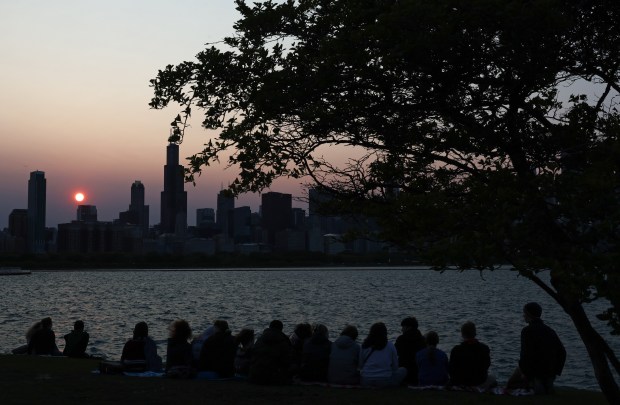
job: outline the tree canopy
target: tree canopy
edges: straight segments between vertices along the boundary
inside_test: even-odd
[[[611,303],[599,317],[609,323],[612,333],[620,334],[620,279],[619,264],[620,208],[620,116],[618,109],[620,86],[620,2],[608,0],[309,0],[267,1],[250,5],[236,0],[241,17],[234,26],[236,34],[200,52],[194,61],[166,66],[151,83],[155,93],[150,106],[158,109],[177,102],[181,110],[173,122],[170,141],[181,142],[191,113],[201,109],[203,127],[222,131],[189,159],[188,180],[229,151],[228,164],[239,169],[232,192],[261,191],[279,177],[309,178],[310,183],[331,193],[350,211],[376,218],[382,226],[381,238],[416,252],[432,265],[483,269],[507,262],[550,294],[572,318],[589,351],[599,382],[610,402],[620,398],[609,364],[619,373],[619,362],[603,338],[593,330],[581,304],[602,297]],[[344,165],[323,158],[326,147],[341,147],[357,151]],[[537,275],[541,271],[550,271],[549,285]]]

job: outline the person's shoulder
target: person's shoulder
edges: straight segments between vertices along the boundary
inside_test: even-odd
[[[451,352],[450,350],[451,355],[460,353],[461,352],[463,348],[463,344],[461,343],[452,347]]]
[[[483,350],[490,351],[490,349],[488,345],[482,342],[478,341],[477,344],[477,346],[483,349]]]
[[[521,330],[521,335],[526,335],[532,331],[533,330],[533,326],[530,324],[526,324]]]
[[[550,332],[554,333],[554,334],[556,333],[554,329],[550,326],[543,322],[541,322],[541,327]]]

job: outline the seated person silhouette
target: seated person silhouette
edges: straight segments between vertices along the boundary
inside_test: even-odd
[[[65,343],[65,347],[62,355],[75,358],[86,358],[91,357],[86,354],[86,350],[89,340],[89,334],[84,331],[84,322],[80,320],[74,322],[74,330],[64,336]]]
[[[468,321],[462,325],[461,330],[462,342],[453,348],[450,354],[449,364],[450,382],[451,385],[471,387],[476,387],[481,390],[486,390],[496,384],[495,377],[489,374],[488,370],[491,364],[490,350],[488,346],[476,339],[476,325],[472,322]]]
[[[59,356],[61,354],[57,347],[55,339],[55,334],[52,328],[52,318],[47,317],[42,319],[40,328],[34,332],[28,344],[27,350],[28,354]]]
[[[161,358],[157,354],[157,350],[156,343],[148,335],[148,325],[144,322],[140,322],[136,324],[133,333],[133,338],[127,341],[123,349],[121,357],[121,361],[126,371],[133,371],[137,372],[150,371],[159,371],[163,368]]]

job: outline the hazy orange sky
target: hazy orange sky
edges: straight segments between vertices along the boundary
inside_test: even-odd
[[[163,170],[169,125],[177,112],[174,108],[150,110],[148,106],[152,93],[149,82],[166,65],[192,59],[209,42],[215,42],[233,33],[232,24],[239,17],[232,0],[123,0],[26,0],[0,2],[0,131],[2,143],[0,150],[0,228],[8,227],[8,216],[13,208],[27,208],[27,185],[30,171],[44,170],[47,180],[47,227],[76,219],[76,203],[72,198],[78,190],[87,196],[83,203],[97,206],[99,220],[111,221],[128,208],[131,184],[136,180],[144,182],[151,225],[159,222],[160,194],[163,188]],[[194,187],[188,183],[188,224],[195,224],[195,208],[215,207],[216,193],[234,177],[235,171],[215,167],[205,172]],[[198,126],[193,126],[181,147],[182,158],[198,151],[210,134]],[[281,181],[272,187],[272,191],[288,192],[300,197],[303,193],[298,183]],[[239,197],[236,206],[251,205],[253,212],[258,210],[259,198],[253,194]],[[306,206],[298,201],[295,206]]]

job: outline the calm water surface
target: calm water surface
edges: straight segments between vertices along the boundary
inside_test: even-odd
[[[32,323],[46,316],[52,317],[59,347],[63,348],[62,336],[70,331],[75,320],[83,319],[91,338],[88,352],[118,360],[124,343],[130,337],[135,323],[144,320],[149,324],[150,334],[158,343],[160,355],[164,355],[168,324],[175,319],[184,317],[198,334],[217,318],[226,319],[234,333],[247,326],[261,332],[273,318],[282,320],[288,335],[298,322],[323,322],[329,329],[333,341],[345,325],[351,323],[359,328],[361,342],[373,322],[386,322],[392,340],[400,333],[400,319],[416,315],[422,332],[436,330],[440,337],[439,347],[447,352],[460,341],[460,325],[467,320],[473,320],[478,326],[478,338],[490,346],[492,355],[492,371],[503,384],[514,369],[518,359],[520,330],[524,325],[521,314],[523,303],[536,300],[543,306],[543,319],[558,332],[568,351],[567,366],[557,385],[598,389],[586,352],[567,315],[534,284],[507,270],[481,273],[474,271],[459,273],[454,271],[440,272],[411,268],[406,269],[344,269],[188,271],[110,271],[34,272],[29,276],[3,276],[0,280],[0,352],[7,353],[13,348],[25,343],[24,333]],[[620,339],[609,334],[604,324],[591,317],[615,350],[620,353]],[[592,315],[603,306],[602,302],[588,308]]]

